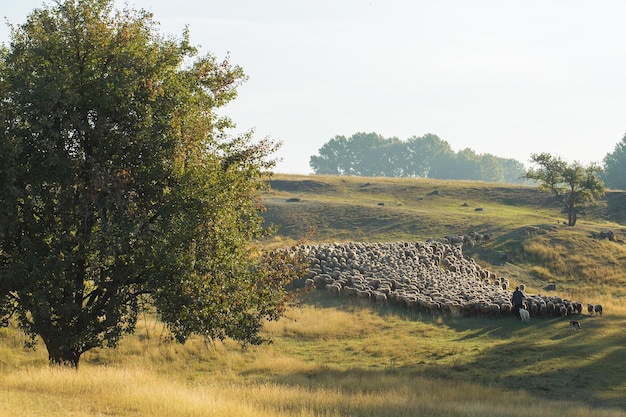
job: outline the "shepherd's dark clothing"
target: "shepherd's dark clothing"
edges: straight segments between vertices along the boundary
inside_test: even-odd
[[[516,289],[513,293],[511,300],[511,301],[513,305],[513,310],[515,314],[519,319],[520,316],[519,311],[522,306],[522,302],[524,298],[525,298],[523,293],[518,289]]]

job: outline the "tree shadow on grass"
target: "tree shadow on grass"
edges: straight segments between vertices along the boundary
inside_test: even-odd
[[[318,300],[320,306],[350,309],[369,308],[382,317],[394,316],[402,319],[451,328],[459,336],[446,342],[451,357],[458,357],[458,361],[416,357],[411,371],[440,378],[478,383],[516,390],[523,390],[539,397],[551,400],[577,401],[588,406],[618,407],[626,412],[626,333],[622,330],[626,325],[626,317],[590,317],[583,315],[574,316],[582,325],[582,330],[574,331],[569,327],[569,318],[534,318],[527,324],[512,316],[494,318],[476,317],[462,318],[411,311],[393,306],[377,306],[370,303],[347,302],[344,297],[323,297]],[[454,353],[468,346],[475,346],[468,356]]]

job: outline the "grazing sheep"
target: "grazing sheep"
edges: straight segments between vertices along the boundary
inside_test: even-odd
[[[376,291],[374,294],[376,303],[386,305],[388,304],[387,296],[385,293]]]
[[[597,304],[597,305],[594,306],[594,311],[597,316],[598,314],[601,316],[602,316],[602,305]]]
[[[533,236],[537,234],[539,232],[540,228],[536,226],[527,226],[526,229],[526,235],[529,236]]]
[[[524,309],[520,309],[519,311],[520,315],[520,319],[525,323],[529,323],[530,319],[530,315],[529,311]]]
[[[365,299],[370,298],[371,294],[371,292],[367,290],[361,290],[357,289],[357,298]]]
[[[342,286],[338,283],[333,283],[326,286],[327,291],[332,294],[338,294],[341,292],[342,288]]]
[[[344,286],[343,289],[344,296],[345,295],[349,297],[356,297],[358,289],[354,287],[352,287]]]
[[[572,303],[574,310],[574,314],[582,314],[583,307],[581,302],[575,302],[573,303]]]
[[[353,242],[344,244],[333,243],[314,245],[302,245],[298,248],[310,262],[310,269],[303,278],[305,287],[320,290],[325,288],[329,294],[362,299],[382,305],[397,305],[413,310],[429,311],[435,314],[449,314],[462,317],[481,315],[496,317],[511,312],[509,280],[481,267],[471,258],[465,258],[462,253],[463,235],[450,235],[443,241],[429,240],[424,242],[372,243]],[[577,312],[581,306],[556,297],[529,294],[524,308],[530,317],[560,315],[560,307],[564,304],[571,310],[565,314]],[[473,233],[477,240],[480,235]],[[460,243],[450,244],[451,240]]]
[[[505,302],[500,305],[500,311],[503,313],[510,313],[512,310],[512,306],[510,302]]]

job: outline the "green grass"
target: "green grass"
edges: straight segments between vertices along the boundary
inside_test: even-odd
[[[626,359],[624,352],[626,318],[622,307],[601,318],[581,318],[584,330],[573,333],[562,319],[532,320],[528,326],[512,318],[489,319],[481,318],[462,319],[425,315],[387,307],[379,307],[327,296],[323,290],[308,294],[302,306],[291,308],[283,319],[267,324],[265,331],[274,343],[242,351],[232,342],[207,344],[196,337],[183,346],[163,341],[161,325],[150,318],[142,323],[136,335],[125,339],[117,350],[98,349],[86,354],[78,371],[47,368],[44,352],[21,351],[19,331],[5,331],[2,345],[9,344],[11,352],[3,360],[0,375],[0,416],[70,415],[91,416],[328,416],[534,416],[538,415],[615,416],[626,415]]]
[[[279,236],[295,238],[302,237],[309,228],[316,228],[315,240],[322,241],[332,239],[353,240],[364,239],[372,241],[391,240],[421,240],[474,229],[489,231],[505,232],[516,225],[528,225],[539,221],[543,223],[557,223],[557,219],[549,195],[537,192],[536,188],[522,186],[494,187],[485,183],[434,180],[313,176],[311,177],[279,176],[272,183],[272,190],[263,197],[268,210],[265,216],[268,223],[280,224]],[[292,197],[300,198],[299,202],[287,202]]]
[[[626,243],[626,227],[620,222],[626,214],[626,200],[623,192],[609,191],[604,198],[583,208],[576,227],[563,226],[566,216],[550,194],[540,192],[534,187],[518,185],[497,186],[483,182],[324,176],[296,176],[278,175],[272,183],[272,188],[264,197],[266,223],[279,225],[277,236],[271,244],[286,245],[302,239],[309,229],[315,230],[309,242],[350,241],[411,241],[442,237],[449,234],[466,234],[472,231],[491,234],[492,238],[472,248],[465,246],[464,255],[473,257],[483,266],[539,292],[549,283],[557,283],[557,289],[572,297],[591,296],[618,298],[626,295]],[[618,241],[599,240],[591,238],[592,233],[613,230]],[[535,236],[526,236],[525,230],[528,225],[540,226],[545,233]],[[300,197],[300,202],[287,202],[292,197]]]
[[[242,350],[231,341],[213,343],[195,337],[183,346],[168,341],[166,330],[152,316],[141,317],[136,334],[123,339],[118,349],[94,349],[83,356],[78,371],[48,368],[43,344],[35,352],[23,349],[24,337],[16,328],[0,329],[0,416],[381,416],[621,416],[626,414],[626,335],[624,215],[623,194],[614,192],[587,208],[575,228],[562,225],[564,217],[549,195],[530,187],[468,182],[303,176],[277,176],[273,189],[264,196],[267,220],[280,224],[279,234],[266,245],[288,245],[303,237],[309,228],[315,229],[310,242],[419,240],[474,231],[491,233],[493,238],[463,252],[492,271],[527,285],[527,292],[541,292],[548,282],[557,284],[557,295],[604,304],[605,317],[579,317],[583,327],[578,333],[569,330],[566,319],[532,319],[528,326],[509,316],[497,319],[436,316],[389,307],[378,307],[316,291],[305,295],[300,305],[289,309],[281,320],[266,324],[264,331],[274,343]],[[591,232],[614,230],[619,240],[614,242],[591,239]],[[526,225],[538,225],[547,232],[536,236],[525,236]],[[286,202],[296,196],[300,202]]]

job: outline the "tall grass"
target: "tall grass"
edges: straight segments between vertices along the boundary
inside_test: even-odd
[[[6,331],[2,344],[13,344],[11,362],[4,362],[0,379],[0,416],[278,416],[523,416],[551,415],[584,416],[620,416],[626,413],[624,380],[626,357],[620,346],[625,342],[621,328],[626,322],[624,314],[597,318],[580,317],[585,333],[572,333],[562,320],[534,320],[527,326],[514,319],[466,319],[425,315],[327,297],[322,293],[313,293],[301,307],[290,309],[284,319],[267,324],[265,331],[274,343],[244,350],[232,342],[212,343],[196,338],[183,346],[167,341],[165,331],[154,318],[145,318],[135,336],[125,338],[117,350],[101,349],[85,354],[78,371],[46,367],[44,353],[23,351],[17,346],[21,336],[17,330]]]
[[[307,384],[261,383],[245,384],[187,383],[163,378],[162,376],[136,369],[127,370],[100,368],[93,368],[76,371],[40,368],[1,376],[0,415],[13,417],[28,416],[101,416],[105,415],[128,416],[218,416],[222,417],[285,416],[453,416],[524,416],[551,415],[586,416],[611,417],[624,415],[618,411],[591,409],[566,402],[537,401],[524,392],[504,393],[498,389],[471,384],[441,381],[416,377],[385,375],[375,377],[350,373],[343,375],[334,374]]]
[[[510,316],[496,319],[440,316],[357,302],[316,292],[307,294],[300,307],[291,308],[280,321],[267,323],[263,332],[273,343],[243,350],[232,341],[218,342],[193,337],[183,346],[170,342],[167,330],[151,315],[142,316],[135,335],[124,338],[117,349],[94,349],[84,354],[78,371],[47,367],[46,349],[24,350],[24,335],[15,328],[0,329],[0,417],[9,416],[278,416],[371,416],[375,417],[426,416],[580,416],[609,417],[626,415],[626,306],[624,302],[626,247],[622,242],[591,240],[589,231],[616,227],[607,211],[599,204],[594,209],[601,223],[586,217],[577,228],[545,227],[550,232],[533,237],[523,234],[526,224],[549,226],[559,223],[559,214],[547,196],[530,187],[504,187],[469,182],[318,177],[294,177],[301,187],[269,192],[269,212],[284,227],[270,245],[287,245],[300,239],[312,224],[320,231],[312,240],[416,240],[475,230],[493,233],[493,239],[463,250],[484,266],[527,286],[529,292],[542,292],[546,282],[556,282],[558,295],[604,304],[604,317],[577,316],[583,327],[579,332],[570,331],[566,318],[532,319],[528,326]],[[287,196],[301,196],[302,203],[285,203]],[[502,261],[501,253],[510,254],[510,261]]]

